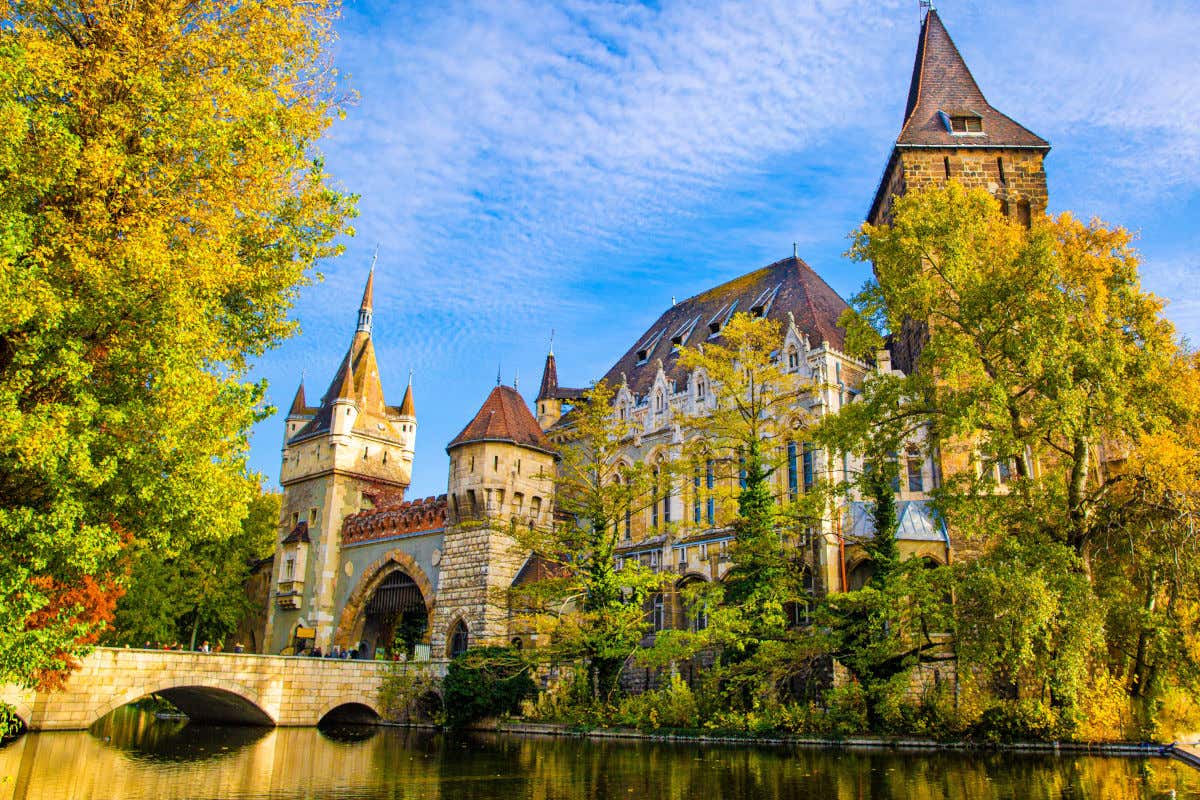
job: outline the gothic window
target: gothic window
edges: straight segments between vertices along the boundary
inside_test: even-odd
[[[294,557],[288,557],[285,563],[282,578],[283,581],[289,581],[293,579],[295,572],[295,561]]]
[[[924,461],[918,449],[909,447],[906,453],[906,464],[908,491],[920,493],[924,491],[923,480],[923,463]]]
[[[712,491],[715,485],[715,480],[714,463],[712,459],[706,460],[706,474],[705,479],[707,492],[706,507],[706,519],[709,526],[715,525],[715,499]]]
[[[542,503],[542,497],[534,496],[531,500],[530,511],[533,522],[540,516]]]
[[[469,644],[469,631],[464,621],[460,620],[455,623],[449,638],[448,653],[450,658],[455,658],[467,651]]]
[[[659,468],[655,467],[652,473],[652,488],[653,496],[650,504],[651,520],[651,528],[657,530],[659,526],[659,498],[661,494],[661,478]]]
[[[692,498],[693,514],[693,522],[698,525],[702,522],[702,512],[701,481],[699,465],[694,468],[693,477],[693,494]]]
[[[796,442],[788,442],[786,446],[787,458],[787,481],[788,495],[790,499],[795,499],[798,493],[799,487],[799,474],[798,451]]]
[[[697,383],[697,391],[696,389],[697,400],[702,401],[706,399],[707,389],[706,380],[700,379]]]
[[[803,455],[802,459],[804,488],[806,492],[811,490],[815,483],[814,445],[810,442],[805,442],[803,446]]]
[[[789,370],[793,370],[799,367],[799,355],[797,349],[793,346],[789,346],[787,353],[787,362]]]

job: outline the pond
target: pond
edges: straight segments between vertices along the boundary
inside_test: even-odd
[[[608,799],[699,800],[776,798],[953,800],[1095,798],[1111,800],[1200,798],[1200,771],[1169,760],[986,753],[905,753],[531,737],[485,734],[449,735],[401,728],[267,729],[208,726],[155,719],[151,714],[126,707],[109,716],[88,732],[28,734],[0,749],[0,799],[168,798],[435,798],[450,800],[601,800]]]

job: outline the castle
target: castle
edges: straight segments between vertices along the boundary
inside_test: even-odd
[[[515,521],[540,525],[551,520],[555,443],[563,441],[563,414],[583,391],[559,386],[556,356],[548,354],[533,412],[515,389],[496,385],[473,418],[447,446],[450,462],[446,495],[408,501],[417,419],[411,381],[398,407],[385,403],[372,341],[373,271],[367,281],[350,347],[317,407],[309,407],[302,383],[287,416],[280,479],[284,493],[279,545],[272,565],[265,637],[256,649],[274,654],[305,646],[377,649],[397,641],[434,657],[451,656],[475,644],[507,643],[517,636],[498,596],[538,568],[536,557],[516,551],[506,530]],[[723,325],[739,311],[777,321],[783,329],[780,362],[814,387],[790,413],[802,420],[838,411],[872,370],[911,370],[922,343],[922,330],[907,328],[870,364],[842,353],[844,332],[836,323],[848,304],[796,254],[671,306],[602,377],[617,390],[614,412],[636,424],[623,458],[652,464],[678,457],[682,443],[679,419],[712,406],[707,377],[681,368],[678,350],[720,336]],[[1027,225],[1047,207],[1044,161],[1049,144],[989,104],[935,10],[929,10],[922,23],[903,123],[867,215],[868,222],[886,222],[895,196],[952,179],[993,193],[1010,216]],[[671,589],[653,598],[646,612],[655,629],[689,624],[677,594],[690,581],[719,581],[728,569],[731,533],[715,498],[723,478],[710,470],[666,488],[650,508],[625,518],[617,558],[676,573]],[[927,494],[948,472],[974,467],[962,453],[902,452],[897,496],[900,552],[944,564],[955,556],[951,538],[927,507]],[[871,564],[856,542],[872,534],[870,515],[863,503],[848,499],[817,528],[805,532],[814,593],[857,589],[871,574]],[[841,481],[861,466],[853,455],[824,453],[801,440],[786,444],[786,467],[775,475],[779,497],[794,496],[822,480]],[[992,464],[1000,481],[1006,478],[1003,464]]]

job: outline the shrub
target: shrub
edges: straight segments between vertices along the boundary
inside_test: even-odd
[[[393,662],[378,691],[378,700],[382,714],[386,720],[405,723],[418,721],[431,722],[440,722],[440,708],[430,703],[429,698],[437,696],[437,680],[429,671],[409,665]]]
[[[1001,700],[985,709],[979,720],[973,727],[973,734],[979,738],[992,743],[1040,740],[1048,741],[1059,737],[1060,729],[1059,719],[1054,710],[1040,700]]]
[[[826,711],[823,732],[829,735],[840,737],[863,733],[868,730],[867,711],[867,698],[865,690],[857,683],[850,683],[829,690],[825,695]]]
[[[661,689],[628,696],[622,699],[613,715],[613,720],[616,724],[647,730],[664,728],[693,729],[699,725],[699,716],[696,699],[687,683],[677,674],[672,674],[668,684]]]
[[[446,711],[446,723],[453,729],[483,718],[517,713],[523,700],[535,694],[536,688],[530,674],[530,666],[515,649],[503,647],[482,647],[469,650],[451,661],[443,686],[443,695]]]

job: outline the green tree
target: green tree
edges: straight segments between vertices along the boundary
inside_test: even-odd
[[[587,676],[587,692],[593,701],[608,701],[618,688],[620,672],[649,629],[642,606],[649,594],[661,585],[663,577],[634,562],[617,572],[615,554],[625,516],[636,514],[653,502],[653,481],[643,463],[629,464],[621,458],[623,448],[633,434],[632,422],[618,418],[612,407],[614,391],[602,381],[587,391],[570,413],[565,444],[560,448],[554,485],[555,511],[553,523],[544,527],[514,527],[513,534],[522,550],[535,552],[547,565],[541,578],[514,589],[508,601],[518,610],[518,623],[547,638],[549,645],[532,649],[530,657],[584,665]]]
[[[830,422],[828,436],[844,450],[867,453],[873,441],[901,442],[919,435],[948,467],[935,501],[961,551],[979,557],[961,567],[955,621],[961,674],[987,674],[998,699],[1044,702],[1065,734],[1089,716],[1088,704],[1123,671],[1134,692],[1169,655],[1151,643],[1173,641],[1173,654],[1186,647],[1187,602],[1163,614],[1186,572],[1160,568],[1194,544],[1187,534],[1187,493],[1173,494],[1138,470],[1166,432],[1190,430],[1196,418],[1194,363],[1182,353],[1173,328],[1161,315],[1162,302],[1142,290],[1130,234],[1095,222],[1086,225],[1067,215],[1035,219],[1028,229],[1005,216],[989,193],[951,184],[899,197],[891,225],[863,227],[856,233],[850,256],[873,264],[875,276],[854,299],[854,311],[845,317],[850,353],[869,358],[889,335],[922,336],[923,346],[912,374],[879,375],[864,383],[859,401]],[[1186,471],[1187,458],[1179,457],[1174,468]]]
[[[874,531],[860,543],[873,570],[865,585],[855,590],[827,594],[816,609],[816,626],[809,631],[814,649],[827,654],[845,666],[864,691],[868,723],[874,731],[902,729],[905,721],[894,712],[897,700],[908,695],[911,670],[919,664],[955,660],[948,633],[952,627],[950,603],[950,575],[945,567],[932,567],[922,559],[903,559],[896,540],[898,521],[893,483],[898,465],[893,459],[877,457],[862,474],[859,484],[871,507]]]
[[[146,642],[180,642],[192,649],[202,641],[219,642],[232,632],[251,609],[245,586],[256,563],[272,553],[276,542],[281,503],[280,494],[260,491],[250,502],[247,514],[236,533],[214,532],[206,539],[139,551],[131,562],[127,591],[117,604],[113,622],[104,639],[114,644],[142,645]]]
[[[712,462],[724,467],[723,484],[737,487],[730,570],[722,583],[699,586],[685,601],[709,608],[707,627],[701,631],[663,631],[650,658],[661,663],[712,649],[720,653],[719,677],[733,702],[751,704],[765,698],[774,701],[784,680],[809,668],[809,651],[797,649],[801,640],[789,629],[789,604],[809,605],[813,599],[805,585],[805,571],[812,567],[789,536],[820,524],[827,498],[821,489],[791,499],[784,509],[776,503],[771,481],[786,459],[786,442],[803,439],[808,425],[803,402],[817,387],[778,360],[784,337],[779,323],[739,312],[724,326],[720,340],[680,351],[681,367],[704,374],[711,387],[714,406],[684,420],[687,459],[698,469]]]
[[[875,276],[854,299],[854,313],[847,316],[848,348],[857,355],[873,355],[889,332],[920,329],[926,337],[916,369],[902,380],[882,382],[867,395],[851,440],[868,436],[863,420],[880,427],[924,427],[936,444],[950,450],[968,445],[1023,478],[1034,478],[1057,496],[1057,536],[1087,560],[1091,534],[1090,516],[1108,483],[1093,471],[1098,448],[1174,424],[1172,404],[1154,401],[1178,351],[1173,326],[1160,316],[1162,302],[1141,289],[1130,233],[1095,222],[1086,226],[1069,215],[1035,220],[1028,230],[1006,216],[992,195],[953,183],[898,198],[891,225],[865,225],[856,233],[850,257],[873,264]],[[969,481],[976,476],[965,470],[952,477]],[[984,469],[981,478],[989,481],[993,470]]]
[[[248,361],[294,331],[285,314],[318,259],[338,252],[333,239],[348,229],[354,201],[332,188],[313,147],[341,102],[327,54],[337,7],[329,1],[259,0],[66,5],[35,0],[5,5],[0,26],[0,370],[0,683],[51,683],[97,638],[120,592],[130,559],[204,543],[239,530],[255,485],[245,468],[246,432],[263,413],[263,384],[246,381]]]

